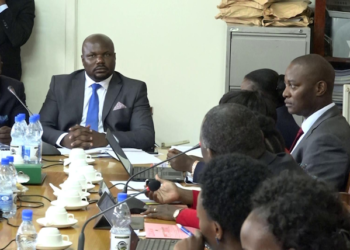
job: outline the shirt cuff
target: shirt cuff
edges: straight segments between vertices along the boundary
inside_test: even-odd
[[[0,12],[1,14],[4,10],[8,9],[8,5],[6,4],[4,4],[0,6]]]
[[[192,166],[192,176],[194,176],[194,173],[197,165],[199,161],[195,161]]]
[[[60,144],[63,139],[68,133],[64,133],[61,135],[60,136],[57,140],[56,143],[57,146],[62,147],[61,144]]]

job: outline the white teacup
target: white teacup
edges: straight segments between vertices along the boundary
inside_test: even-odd
[[[62,206],[50,206],[47,210],[45,214],[45,218],[47,225],[68,224],[66,223],[69,223],[69,219],[74,219],[74,215],[72,214],[68,214],[64,207]]]
[[[79,181],[77,180],[72,179],[69,177],[62,185],[62,191],[76,191],[80,194],[79,195],[83,196],[83,194],[87,192],[86,186],[85,188],[82,188],[82,187]]]
[[[92,185],[92,182],[91,181],[87,181],[85,176],[80,172],[76,172],[71,174],[70,174],[68,179],[71,179],[75,181],[75,182],[79,182],[81,186],[82,189],[87,189],[88,184]]]
[[[87,166],[88,164],[85,159],[76,159],[71,161],[71,163],[70,161],[70,159],[65,159],[65,165],[69,165],[67,164],[67,160],[70,164],[69,167],[69,172],[72,173],[76,171],[80,171],[80,168]]]
[[[51,227],[47,227],[41,229],[38,234],[37,243],[38,245],[49,246],[53,246],[51,247],[57,246],[61,246],[63,245],[63,241],[69,241],[69,239],[68,235],[61,235],[61,234],[57,228]]]
[[[82,196],[78,191],[74,191],[70,190],[70,192],[62,192],[58,195],[57,200],[58,204],[62,206],[77,206],[81,205],[82,201],[87,201],[87,198]]]
[[[98,172],[94,171],[89,171],[87,172],[83,172],[83,173],[85,177],[88,181],[93,181],[97,179],[97,178],[101,178],[102,176],[102,174]]]
[[[78,159],[82,159],[87,160],[85,159],[90,159],[92,158],[91,155],[86,155],[85,151],[83,150],[85,149],[79,148],[74,148],[70,150],[69,158],[71,162]]]

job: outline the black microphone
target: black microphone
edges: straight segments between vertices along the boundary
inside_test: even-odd
[[[155,180],[151,180],[148,184],[147,188],[140,192],[132,196],[131,196],[123,201],[118,203],[95,215],[91,217],[86,221],[82,227],[81,233],[79,237],[78,244],[78,250],[84,250],[85,237],[84,232],[85,228],[90,221],[107,212],[110,210],[131,199],[138,195],[146,193],[148,191],[156,191],[160,188],[161,184],[159,181]]]
[[[13,94],[16,98],[28,112],[30,115],[34,115],[33,114],[27,107],[20,99],[17,95],[13,87],[12,86],[8,86],[8,88],[9,92]]]
[[[127,193],[128,183],[136,176],[152,169],[164,163],[180,156],[190,151],[200,148],[200,144],[195,145],[197,146],[192,147],[192,148],[187,150],[172,157],[154,165],[154,166],[147,168],[144,169],[146,170],[143,170],[131,176],[126,183],[123,190],[123,193]]]

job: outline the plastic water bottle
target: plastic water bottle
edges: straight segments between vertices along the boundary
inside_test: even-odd
[[[37,119],[36,121],[36,125],[37,127],[40,132],[40,139],[38,140],[39,148],[39,152],[38,159],[40,164],[42,160],[42,141],[43,129],[42,125],[40,121],[40,114],[36,114]]]
[[[41,163],[41,146],[42,142],[41,140],[42,134],[43,132],[42,127],[39,121],[40,117],[39,115],[35,114],[29,118],[29,124],[26,131],[25,138],[25,145],[24,160],[26,163],[33,164],[37,164]]]
[[[111,232],[111,239],[110,250],[121,249],[130,250],[131,234],[130,226],[131,222],[131,217],[129,208],[127,204],[126,203],[122,203],[114,209],[113,218],[112,217],[113,226],[110,232]],[[118,202],[121,202],[128,198],[126,193],[119,193],[118,196]]]
[[[13,199],[12,182],[13,176],[9,166],[9,161],[6,157],[1,159],[0,174],[0,209],[1,209],[3,213],[3,217],[8,218],[12,218],[13,216],[12,210],[13,208]]]
[[[14,192],[17,191],[17,185],[16,187],[17,179],[17,172],[15,167],[13,163],[14,163],[14,157],[12,156],[7,156],[7,158],[9,161],[9,168],[12,174],[12,182],[13,200],[13,209],[12,207],[11,214],[13,218],[16,214],[17,210],[17,193]]]
[[[17,189],[16,185],[18,176],[17,171],[14,165],[14,157],[12,156],[7,156],[7,158],[9,161],[9,167],[12,173],[13,178],[12,181],[12,185],[13,191],[16,191]]]
[[[33,213],[32,210],[31,210],[26,209],[22,211],[22,219],[23,221],[20,226],[17,232],[16,239],[17,246],[17,250],[36,250],[37,233],[34,226],[32,222],[32,217]]]
[[[20,120],[20,127],[22,128],[23,134],[23,143],[25,143],[25,133],[27,129],[26,116],[27,115],[23,113],[19,113],[21,114],[18,114],[18,116]],[[22,157],[24,160],[25,145],[23,145],[22,150]]]
[[[24,142],[24,136],[25,132],[21,124],[21,118],[20,116],[16,116],[15,119],[15,123],[12,128],[11,131],[11,138],[12,138],[10,146],[11,154],[23,158],[22,149],[25,143]]]

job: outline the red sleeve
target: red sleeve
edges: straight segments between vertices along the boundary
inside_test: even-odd
[[[200,192],[198,191],[193,190],[193,203],[191,207],[191,208],[196,209],[197,205],[197,200]]]
[[[199,229],[199,221],[197,217],[197,211],[194,209],[183,209],[179,214],[176,219],[176,223],[186,226],[193,227]]]

